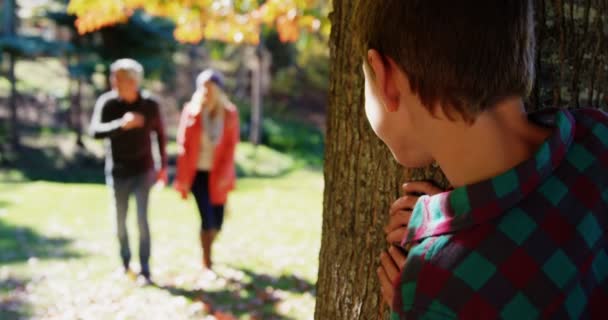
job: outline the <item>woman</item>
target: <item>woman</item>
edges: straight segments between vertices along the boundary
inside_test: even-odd
[[[175,187],[181,194],[182,198],[186,199],[189,192],[193,194],[197,204],[202,221],[200,237],[203,254],[203,268],[211,271],[212,263],[212,246],[215,239],[222,226],[225,206],[229,192],[235,187],[236,176],[234,156],[236,144],[239,140],[239,123],[237,109],[229,100],[224,92],[224,84],[222,75],[215,70],[207,69],[198,75],[196,83],[197,88],[190,101],[186,105],[183,110],[178,131],[179,156],[177,162],[177,169]]]

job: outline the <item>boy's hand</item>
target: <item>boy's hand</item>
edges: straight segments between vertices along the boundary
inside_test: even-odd
[[[432,184],[428,182],[411,182],[403,185],[403,188],[405,196],[398,199],[393,203],[389,211],[390,213],[389,223],[385,228],[385,232],[387,235],[387,240],[390,244],[399,245],[407,233],[407,227],[413,210],[418,200],[421,195],[429,195],[431,196],[443,192],[443,191]]]
[[[382,253],[380,257],[381,266],[378,268],[377,272],[381,286],[381,290],[384,301],[392,308],[395,291],[395,286],[406,263],[406,256],[400,248],[392,246],[388,250]]]

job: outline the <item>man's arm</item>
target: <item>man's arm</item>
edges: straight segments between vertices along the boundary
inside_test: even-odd
[[[92,135],[95,139],[99,139],[106,138],[116,136],[122,133],[122,127],[124,123],[123,118],[107,121],[104,116],[104,112],[107,105],[108,99],[102,96],[97,100],[94,110],[89,130],[91,137]]]

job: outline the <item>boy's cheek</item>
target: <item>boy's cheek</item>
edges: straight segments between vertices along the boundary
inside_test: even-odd
[[[379,136],[379,130],[381,126],[382,122],[382,114],[381,105],[377,97],[370,86],[366,80],[365,91],[365,110],[367,118],[375,133]]]
[[[369,122],[373,130],[378,137],[382,139],[383,137],[383,117],[377,103],[370,101],[366,101],[365,106],[366,115]]]

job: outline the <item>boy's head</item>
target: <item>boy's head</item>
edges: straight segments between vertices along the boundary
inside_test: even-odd
[[[116,90],[121,98],[122,99],[128,102],[132,102],[136,100],[138,96],[139,88],[140,84],[143,79],[143,67],[136,61],[132,59],[119,59],[110,65],[112,87]]]
[[[437,130],[437,121],[467,124],[473,123],[477,116],[506,98],[517,97],[527,98],[533,84],[535,47],[532,0],[381,0],[360,0],[355,12],[353,25],[359,54],[364,61],[366,84],[366,113],[375,132],[389,147],[399,162],[410,167],[424,166],[433,161],[432,153],[427,146],[429,134],[442,135]]]

